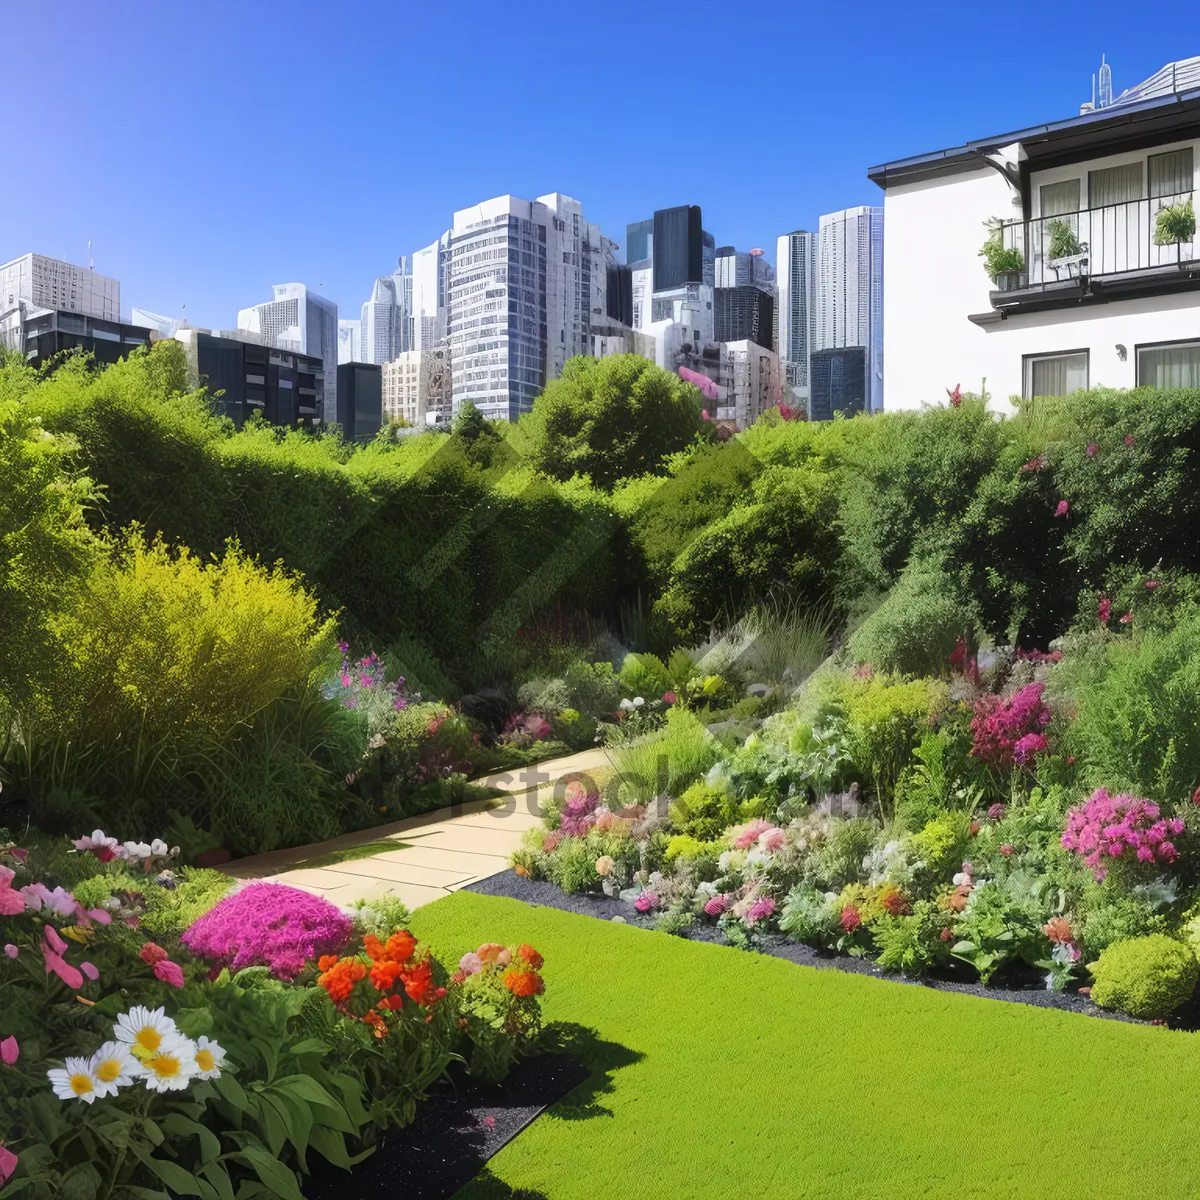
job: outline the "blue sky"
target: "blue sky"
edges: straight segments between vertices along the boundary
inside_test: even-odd
[[[577,197],[608,236],[623,244],[625,224],[659,207],[698,202],[717,243],[773,250],[779,233],[814,226],[820,213],[881,199],[864,174],[869,165],[1076,113],[1104,51],[1118,92],[1172,60],[1200,52],[1200,36],[1173,20],[1132,20],[1129,4],[1098,0],[1077,11],[1017,0],[997,5],[866,0],[817,6],[800,0],[640,0],[590,4],[344,0],[189,4],[37,0],[5,6],[5,167],[0,182],[0,262],[32,250],[84,263],[91,238],[96,269],[122,280],[122,305],[189,317],[196,325],[232,326],[239,308],[269,298],[271,283],[300,280],[338,302],[343,316],[356,316],[374,277],[448,227],[454,210],[507,191],[527,198],[557,190]]]

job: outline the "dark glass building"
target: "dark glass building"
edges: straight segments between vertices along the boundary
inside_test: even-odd
[[[718,342],[749,340],[767,349],[772,349],[775,304],[772,296],[756,286],[745,286],[714,289],[714,339]]]
[[[98,364],[111,364],[125,357],[135,348],[150,344],[151,331],[147,328],[60,310],[40,310],[26,320],[19,331],[12,325],[16,338],[23,338],[23,347],[27,360],[39,368],[59,353],[77,349],[93,354]]]
[[[630,265],[609,261],[606,267],[606,317],[628,326],[633,325],[632,272]]]
[[[811,385],[810,420],[829,420],[837,411],[847,415],[867,410],[868,385],[867,364],[867,347],[846,347],[814,351],[810,359]]]
[[[705,248],[706,236],[702,228],[702,217],[700,206],[680,206],[655,212],[653,220],[653,288],[655,292],[667,291],[688,284],[705,282]],[[715,259],[715,244],[708,234],[710,259]]]
[[[380,365],[355,362],[339,364],[337,371],[337,422],[341,425],[345,441],[368,441],[379,432],[382,422],[382,369]]]
[[[176,339],[184,345],[191,379],[207,388],[217,410],[230,417],[239,428],[253,413],[260,413],[268,423],[293,427],[313,427],[317,422],[324,403],[324,363],[322,358],[286,351],[192,329],[179,331]]]

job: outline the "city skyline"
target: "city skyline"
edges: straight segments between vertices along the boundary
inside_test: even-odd
[[[602,232],[621,243],[625,225],[658,208],[697,203],[722,243],[773,250],[780,234],[814,226],[822,213],[880,201],[864,172],[871,163],[952,143],[984,130],[1071,116],[1091,90],[1091,78],[1107,50],[1115,96],[1187,51],[1172,34],[1136,31],[1114,55],[1100,5],[1095,27],[1056,57],[1052,73],[1031,59],[1012,63],[1003,89],[955,85],[955,104],[945,104],[944,88],[908,87],[905,79],[939,78],[987,38],[987,15],[955,11],[954,30],[930,40],[927,23],[867,2],[852,21],[797,5],[690,6],[686,18],[701,57],[722,42],[802,51],[802,69],[763,68],[752,90],[729,88],[714,64],[706,83],[704,111],[677,153],[654,131],[633,48],[599,55],[589,21],[567,13],[455,45],[453,62],[433,49],[443,42],[437,14],[367,5],[352,24],[327,28],[322,6],[303,2],[283,7],[215,5],[202,23],[163,13],[150,22],[130,5],[103,16],[83,3],[14,9],[8,31],[16,44],[43,45],[52,32],[56,55],[104,63],[104,113],[132,120],[129,137],[73,141],[69,150],[43,130],[63,126],[88,98],[83,84],[68,77],[46,90],[37,54],[8,63],[13,94],[38,96],[38,123],[14,127],[9,145],[23,184],[0,195],[1,261],[34,251],[85,265],[90,239],[97,271],[122,280],[127,303],[203,327],[231,327],[238,310],[280,280],[297,280],[336,303],[343,317],[357,316],[374,280],[442,234],[447,214],[492,196],[563,193],[578,197]],[[546,95],[605,98],[586,137],[576,101],[545,105],[529,136],[515,139],[478,136],[477,113],[522,109],[528,65]],[[273,121],[280,75],[310,59],[317,29],[323,86],[346,103],[311,107],[304,122]],[[668,34],[682,11],[668,5],[651,13],[618,3],[606,12],[613,29],[637,27],[645,47]],[[716,176],[703,149],[726,141],[756,170]],[[335,146],[328,168],[304,167],[315,141]],[[167,124],[167,112],[189,130],[187,141],[149,136]],[[223,12],[234,13],[245,36],[232,43],[220,34]],[[247,112],[265,116],[263,139],[241,136]],[[349,127],[337,114],[349,104],[379,117]],[[483,67],[496,53],[519,67],[501,77]],[[389,82],[396,69],[405,72],[404,90]],[[79,178],[89,180],[85,205],[79,202]],[[199,100],[194,79],[212,80]],[[455,87],[442,86],[453,64]],[[578,55],[553,51],[577,43]]]

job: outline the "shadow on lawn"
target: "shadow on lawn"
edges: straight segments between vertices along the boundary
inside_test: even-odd
[[[595,1030],[570,1022],[554,1022],[545,1028],[546,1047],[549,1051],[566,1055],[585,1064],[592,1074],[587,1080],[573,1089],[550,1109],[554,1116],[566,1120],[582,1120],[600,1116],[611,1116],[611,1110],[598,1102],[598,1098],[613,1091],[612,1073],[639,1061],[645,1056],[620,1044],[602,1040]]]
[[[487,1167],[455,1196],[454,1200],[550,1200],[546,1193],[522,1188],[514,1189],[507,1183],[493,1174]]]

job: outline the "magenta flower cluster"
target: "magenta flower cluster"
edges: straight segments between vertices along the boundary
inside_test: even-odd
[[[580,795],[576,795],[567,800],[563,809],[560,829],[566,837],[582,837],[597,823],[596,811],[600,803],[599,793],[587,793]]]
[[[386,678],[386,666],[380,658],[372,653],[353,663],[349,656],[349,643],[343,641],[338,644],[342,655],[341,665],[334,679],[327,682],[323,690],[325,697],[332,699],[336,698],[345,709],[358,709],[363,693],[388,697],[395,711],[403,711],[409,704],[404,676],[390,682]]]
[[[181,940],[192,953],[213,963],[215,969],[226,967],[235,972],[253,965],[266,965],[277,978],[289,981],[301,972],[307,962],[323,955],[339,953],[351,940],[354,930],[349,918],[328,901],[283,884],[254,883],[225,898],[184,932]]]
[[[976,704],[971,726],[973,737],[972,755],[994,767],[1006,767],[1015,762],[1019,766],[1027,765],[1037,753],[1046,753],[1050,746],[1044,732],[1051,719],[1051,711],[1043,700],[1044,683],[1036,682],[1023,687],[1006,700],[990,695],[982,697]]]
[[[1184,832],[1184,822],[1178,818],[1162,818],[1158,804],[1127,794],[1110,795],[1106,788],[1095,791],[1087,802],[1070,810],[1061,842],[1064,848],[1081,856],[1099,881],[1104,879],[1113,861],[1168,865],[1178,858],[1178,850],[1170,838]]]

